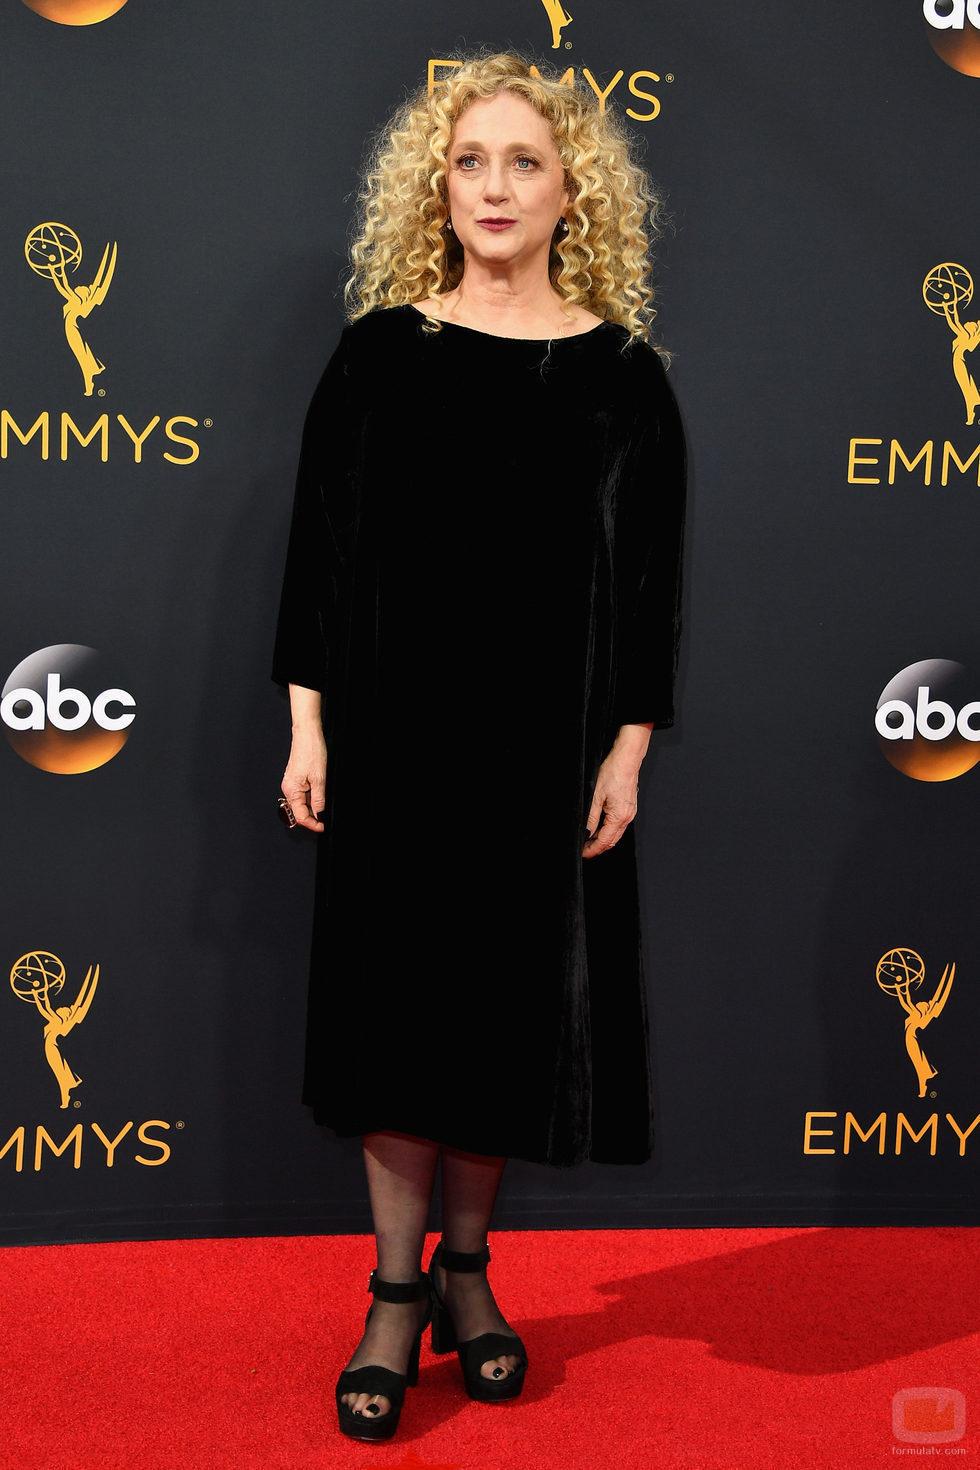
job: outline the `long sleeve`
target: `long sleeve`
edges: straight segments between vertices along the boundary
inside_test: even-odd
[[[356,518],[356,492],[353,445],[356,430],[351,411],[351,372],[346,330],[314,393],[306,418],[296,483],[273,660],[272,678],[283,686],[292,683],[323,692],[327,687],[336,610],[352,551]]]
[[[680,634],[680,609],[686,489],[686,449],[680,414],[661,361],[648,347],[643,349],[644,390],[636,399],[636,422],[621,466],[615,514],[613,567],[617,628],[617,648],[614,711],[615,724],[650,722],[660,729],[674,724],[674,694]]]

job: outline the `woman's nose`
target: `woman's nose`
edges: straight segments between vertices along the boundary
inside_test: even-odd
[[[507,189],[506,172],[503,165],[491,165],[487,173],[485,187],[485,197],[490,201],[498,202],[507,196]]]

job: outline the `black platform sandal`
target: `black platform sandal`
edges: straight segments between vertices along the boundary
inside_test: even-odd
[[[443,1296],[438,1287],[433,1268],[438,1266],[447,1271],[472,1272],[483,1270],[491,1259],[488,1245],[479,1251],[470,1253],[449,1251],[441,1240],[436,1247],[428,1267],[433,1303],[431,1343],[433,1353],[444,1354],[456,1350],[462,1371],[467,1394],[473,1399],[482,1402],[494,1402],[512,1399],[521,1394],[528,1362],[525,1348],[519,1336],[490,1331],[460,1344],[457,1339],[455,1328]],[[520,1360],[514,1370],[502,1379],[487,1378],[480,1371],[484,1363],[502,1355],[516,1355]]]
[[[415,1386],[418,1380],[421,1337],[432,1316],[432,1302],[428,1277],[424,1272],[417,1282],[395,1283],[384,1281],[372,1270],[368,1289],[376,1299],[393,1303],[406,1303],[427,1299],[428,1304],[411,1349],[406,1374],[399,1374],[380,1365],[368,1364],[352,1370],[346,1369],[340,1374],[335,1391],[340,1431],[358,1440],[379,1441],[392,1437],[396,1431],[404,1398],[406,1386]],[[389,1412],[379,1417],[371,1418],[354,1412],[342,1399],[348,1393],[383,1394],[390,1402]],[[366,1329],[374,1308],[373,1301],[365,1319]]]

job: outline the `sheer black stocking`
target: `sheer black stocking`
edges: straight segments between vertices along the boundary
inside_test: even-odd
[[[377,1272],[382,1279],[397,1282],[416,1281],[421,1273],[421,1259],[433,1182],[439,1151],[438,1144],[400,1133],[380,1132],[364,1136],[363,1148],[377,1247]],[[375,1300],[371,1317],[361,1341],[347,1366],[350,1370],[372,1363],[405,1374],[412,1343],[424,1311],[424,1302],[392,1303]],[[375,1418],[390,1411],[390,1403],[385,1395],[343,1394],[343,1399],[353,1410]]]
[[[467,1252],[480,1251],[486,1243],[488,1229],[506,1159],[469,1153],[444,1146],[441,1151],[442,1164],[443,1234],[446,1249]],[[436,1266],[437,1285],[444,1295],[459,1341],[468,1341],[489,1331],[511,1334],[511,1330],[497,1306],[484,1272],[463,1272],[443,1271]],[[480,1370],[485,1378],[501,1378],[513,1371],[520,1359],[510,1354],[485,1362]]]
[[[418,1280],[436,1164],[442,1158],[443,1238],[447,1249],[470,1252],[483,1248],[506,1159],[457,1151],[413,1136],[388,1131],[364,1135],[363,1148],[377,1247],[377,1272],[382,1279],[399,1283]],[[425,1308],[422,1302],[400,1304],[375,1300],[370,1321],[347,1367],[353,1369],[372,1363],[403,1373]],[[496,1304],[484,1273],[438,1272],[438,1286],[442,1291],[460,1341],[467,1341],[488,1331],[511,1332]],[[385,1395],[345,1394],[342,1399],[355,1411],[375,1418],[388,1412],[391,1406]],[[500,1377],[513,1371],[519,1359],[508,1354],[483,1364],[481,1371],[486,1378]]]

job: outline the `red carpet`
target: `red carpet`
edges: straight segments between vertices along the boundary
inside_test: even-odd
[[[355,1345],[367,1306],[374,1242],[366,1237],[258,1239],[10,1248],[0,1254],[0,1292],[4,1313],[0,1463],[6,1470],[237,1470],[403,1467],[472,1470],[654,1470],[785,1470],[876,1470],[903,1462],[975,1465],[980,1447],[980,1230],[963,1228],[839,1229],[493,1232],[491,1278],[500,1304],[528,1346],[531,1365],[523,1397],[508,1405],[478,1405],[463,1396],[455,1357],[434,1359],[424,1343],[419,1387],[409,1391],[396,1440],[378,1447],[346,1440],[336,1430],[332,1383]],[[965,1398],[966,1433],[957,1438],[964,1405],[913,1394],[898,1424],[928,1441],[895,1438],[892,1400],[902,1389],[951,1389]]]

